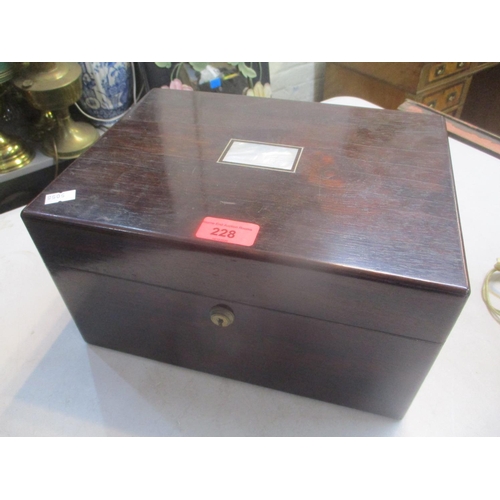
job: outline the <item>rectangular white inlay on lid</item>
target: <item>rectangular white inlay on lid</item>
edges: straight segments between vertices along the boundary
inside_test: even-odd
[[[231,139],[225,149],[218,161],[220,163],[258,168],[273,169],[284,171],[293,172],[296,170],[303,148],[294,146],[265,143],[235,139]]]

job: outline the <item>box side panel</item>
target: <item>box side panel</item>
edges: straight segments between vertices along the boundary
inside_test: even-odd
[[[267,309],[280,311],[443,344],[458,317],[467,297],[361,279],[353,277],[321,272],[317,270],[287,266],[270,261],[258,261],[228,253],[214,252],[208,245],[204,252],[192,247],[134,234],[92,230],[25,216],[25,222],[48,268],[60,266],[144,283]]]
[[[65,268],[53,268],[54,278],[84,338],[89,343],[205,372],[383,415],[395,418],[403,417],[439,351],[440,345],[263,309],[225,301],[234,312],[235,322],[226,328],[214,325],[210,318],[210,309],[221,302],[215,299]]]

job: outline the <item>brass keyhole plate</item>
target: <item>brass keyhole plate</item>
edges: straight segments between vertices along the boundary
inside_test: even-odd
[[[233,312],[228,306],[222,305],[215,305],[210,311],[210,318],[212,322],[217,326],[224,327],[230,326],[234,321],[235,317]]]

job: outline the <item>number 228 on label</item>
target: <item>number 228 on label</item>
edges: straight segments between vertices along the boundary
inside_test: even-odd
[[[210,217],[205,217],[198,229],[195,236],[198,238],[215,241],[245,246],[253,246],[260,228],[257,224]]]

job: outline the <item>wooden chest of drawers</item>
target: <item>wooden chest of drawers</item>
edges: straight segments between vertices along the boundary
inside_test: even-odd
[[[406,99],[411,99],[458,118],[461,115],[473,74],[493,66],[498,63],[458,62],[454,63],[446,62],[444,63],[327,63],[325,75],[324,94],[323,99],[344,95],[359,97],[374,103],[386,109],[396,109]]]
[[[397,418],[404,415],[446,339],[467,298],[469,291],[445,127],[442,119],[400,112],[169,90],[153,90],[23,211],[22,217],[86,342],[210,373]]]

